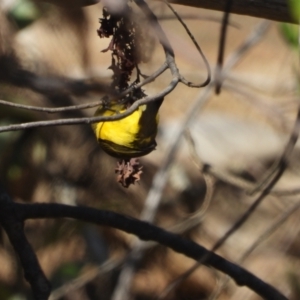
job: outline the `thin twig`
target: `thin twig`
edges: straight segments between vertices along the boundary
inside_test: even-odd
[[[67,294],[84,286],[102,274],[105,274],[113,270],[117,267],[120,266],[124,259],[124,258],[120,259],[110,259],[106,261],[95,269],[91,270],[84,274],[56,289],[52,291],[51,296],[50,294],[49,300],[56,300],[60,299]]]
[[[274,105],[274,101],[268,101],[267,103],[268,98],[263,97],[259,96],[249,89],[245,87],[244,87],[242,82],[240,82],[240,84],[233,83],[229,80],[227,80],[222,86],[223,86],[223,88],[240,96],[243,96],[243,98],[248,100],[248,103],[256,109],[263,110],[264,113],[271,119],[273,123],[277,123],[277,126],[281,128],[282,129],[287,129],[287,128],[284,116],[282,109],[277,106]],[[273,103],[271,104],[268,103]]]
[[[204,204],[205,202],[208,207],[208,205],[211,201],[213,196],[216,179],[213,175],[207,172],[207,166],[203,163],[198,154],[196,150],[196,146],[195,141],[189,129],[188,128],[185,132],[185,137],[190,147],[191,155],[194,162],[199,171],[201,172],[206,185],[206,192],[204,200]]]
[[[227,76],[226,75],[226,71],[232,69],[237,63],[241,61],[247,51],[261,40],[264,35],[269,28],[272,22],[264,20],[257,24],[254,28],[254,29],[247,38],[241,45],[227,60],[222,72],[221,77]]]
[[[186,129],[185,136],[189,144],[191,151],[193,160],[197,168],[201,173],[206,186],[206,192],[202,203],[200,208],[196,212],[189,216],[189,218],[173,226],[168,229],[172,232],[181,233],[191,229],[197,226],[202,220],[205,215],[208,208],[211,202],[213,196],[214,188],[216,180],[212,175],[206,172],[205,167],[201,160],[197,154],[194,141],[191,135],[190,130]]]
[[[288,161],[289,157],[298,138],[300,127],[300,108],[298,108],[297,116],[295,125],[294,126],[289,142],[286,147],[282,156],[278,158],[272,166],[266,173],[262,181],[251,191],[250,190],[250,195],[252,195],[258,191],[263,189],[270,184],[268,183],[271,182],[276,175],[277,170],[283,162],[288,163]]]
[[[36,106],[26,105],[21,104],[7,101],[5,100],[0,100],[0,104],[7,106],[10,106],[16,108],[24,109],[33,111],[37,111],[51,113],[56,113],[66,111],[78,110],[90,108],[98,106],[102,104],[103,102],[102,100],[94,102],[92,102],[84,104],[69,106],[63,107],[49,108]],[[118,95],[114,95],[115,100],[116,99],[121,98],[133,90],[141,87],[153,81],[160,75],[168,68],[168,66],[165,62],[160,68],[141,82],[130,87],[123,92]]]
[[[71,125],[88,124],[95,123],[101,121],[109,121],[118,120],[123,118],[129,115],[133,112],[140,106],[148,103],[152,101],[155,101],[162,98],[173,90],[177,85],[180,79],[176,78],[173,78],[169,85],[165,89],[158,93],[154,96],[148,96],[139,100],[134,102],[130,107],[130,108],[123,113],[118,114],[110,117],[106,117],[102,116],[98,117],[74,118],[50,120],[51,121],[42,121],[28,122],[19,124],[15,124],[3,126],[0,126],[0,132],[14,131],[27,129],[31,128],[42,127],[56,126],[63,125]]]
[[[209,64],[201,48],[197,42],[187,26],[177,12],[169,3],[167,0],[163,0],[163,1],[168,7],[176,17],[187,33],[200,55],[204,62],[207,72],[207,76],[206,80],[202,83],[198,84],[195,84],[186,80],[181,74],[180,78],[180,81],[186,85],[190,87],[193,87],[198,88],[206,86],[211,80],[211,72]]]
[[[220,78],[220,74],[222,71],[223,64],[225,51],[225,47],[226,37],[229,19],[230,14],[232,5],[234,0],[227,0],[226,3],[224,11],[221,29],[220,36],[219,46],[217,62],[216,66],[215,77],[216,85],[215,90],[216,94],[220,94],[222,82]]]
[[[50,113],[56,113],[66,111],[78,110],[90,108],[98,106],[102,104],[102,100],[85,104],[75,105],[63,107],[51,108],[42,107],[29,105],[25,105],[17,103],[7,101],[3,100],[0,100],[0,104],[6,106],[33,111],[45,112]]]

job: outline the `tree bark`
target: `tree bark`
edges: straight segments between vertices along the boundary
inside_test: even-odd
[[[234,0],[232,6],[231,12],[237,14],[246,15],[255,17],[260,18],[283,22],[294,22],[291,17],[288,5],[288,0]],[[202,8],[221,11],[224,11],[225,6],[227,0],[170,0],[171,3]]]

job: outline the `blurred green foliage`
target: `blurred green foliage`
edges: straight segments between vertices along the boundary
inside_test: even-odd
[[[290,9],[291,14],[294,19],[297,23],[299,23],[300,15],[300,1],[298,0],[289,0],[288,2]]]
[[[9,13],[10,18],[12,18],[18,26],[20,29],[25,27],[29,25],[39,18],[41,14],[40,10],[38,8],[35,4],[34,2],[27,0],[18,0],[12,8]]]
[[[83,265],[82,263],[78,262],[69,262],[71,263],[66,263],[64,264],[56,271],[51,280],[52,288],[56,288],[60,287],[71,280],[75,279],[76,278],[80,275]]]
[[[288,44],[294,48],[298,48],[299,42],[299,25],[292,24],[288,23],[284,23],[280,24],[280,30],[284,39],[285,39]],[[298,23],[299,23],[300,19],[300,1],[298,0],[289,0],[288,3],[290,10],[291,15],[294,20]]]
[[[281,24],[280,25],[280,30],[284,39],[285,39],[288,44],[294,48],[298,48],[298,42],[299,30],[299,26],[297,25],[287,23],[283,23]]]

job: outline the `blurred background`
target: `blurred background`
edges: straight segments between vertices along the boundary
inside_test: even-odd
[[[248,194],[281,155],[288,140],[296,117],[299,98],[299,71],[294,28],[271,21],[260,41],[239,57],[237,64],[226,73],[226,79],[220,95],[210,94],[197,116],[190,121],[189,136],[182,137],[168,173],[168,180],[157,207],[153,223],[165,228],[176,231],[208,248],[212,247],[256,199]],[[148,209],[144,202],[152,186],[152,180],[166,160],[174,139],[195,102],[202,98],[206,88],[194,89],[180,84],[165,100],[160,110],[160,124],[156,151],[140,159],[143,169],[142,180],[126,190],[116,180],[115,169],[116,161],[100,149],[89,125],[56,126],[0,133],[0,179],[14,200],[22,202],[50,202],[89,206],[113,211],[139,218]],[[24,0],[0,0],[0,99],[15,103],[51,108],[99,101],[104,94],[100,91],[76,92],[59,88],[59,83],[69,80],[110,84],[112,73],[110,52],[100,52],[108,47],[110,40],[98,38],[97,31],[102,13],[102,3],[81,7],[80,1],[60,3]],[[193,265],[193,261],[161,246],[148,244],[136,266],[127,293],[117,297],[124,286],[124,270],[127,256],[135,243],[135,237],[120,231],[67,220],[36,220],[26,222],[26,233],[53,288],[51,299],[156,299],[167,286]],[[300,299],[299,212],[299,143],[291,156],[288,169],[275,188],[245,224],[225,244],[218,252],[222,256],[243,266],[265,281],[275,286],[290,299]],[[215,270],[202,266],[167,294],[164,299],[232,299],[261,299],[248,289],[239,287]],[[151,5],[173,47],[180,72],[190,81],[201,82],[207,77],[204,63],[180,24],[163,4],[154,1]],[[222,13],[174,5],[200,45],[214,71],[218,51]],[[29,287],[5,234],[1,234],[0,255],[0,299],[32,299]],[[33,121],[92,116],[96,108],[51,114],[0,105],[0,126]],[[245,16],[231,15],[225,51],[226,60],[257,29],[262,20]],[[149,51],[150,60],[141,66],[142,72],[149,75],[164,62],[164,53],[152,36],[145,38],[145,51]],[[169,85],[171,75],[167,72],[145,88],[148,95],[153,95]],[[21,67],[39,76],[33,88],[17,76],[22,76]],[[209,164],[218,176],[204,177],[200,169],[202,163]],[[41,86],[49,86],[48,91],[41,91]]]

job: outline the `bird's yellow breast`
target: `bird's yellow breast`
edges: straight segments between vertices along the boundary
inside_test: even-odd
[[[145,108],[145,105],[140,107],[130,115],[122,119],[114,121],[102,122],[96,123],[94,126],[94,130],[98,140],[105,140],[113,143],[118,145],[122,145],[130,148],[135,139],[136,135],[140,130],[140,126],[139,121],[143,112]],[[121,109],[123,110],[116,111],[110,110],[100,111],[95,115],[111,116],[125,111],[125,109]]]

